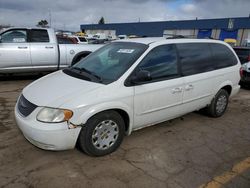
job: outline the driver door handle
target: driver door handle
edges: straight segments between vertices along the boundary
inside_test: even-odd
[[[27,49],[29,47],[25,46],[18,46],[18,49]]]
[[[185,89],[187,91],[195,89],[193,88],[195,87],[191,84],[190,84],[186,86]]]
[[[182,92],[182,87],[179,87],[172,89],[172,92],[173,94]]]

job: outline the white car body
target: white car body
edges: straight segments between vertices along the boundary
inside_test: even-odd
[[[98,33],[92,36],[94,37],[91,38],[99,40],[104,40],[108,39],[108,36],[104,33]]]
[[[161,38],[145,38],[141,39],[123,40],[133,42],[147,44],[149,47],[118,80],[106,85],[78,79],[65,74],[61,71],[56,72],[46,76],[34,82],[25,88],[22,93],[24,97],[34,104],[39,106],[26,118],[21,116],[16,105],[15,113],[17,124],[22,131],[25,137],[32,143],[40,148],[52,150],[62,150],[74,148],[80,131],[89,118],[98,113],[107,110],[114,109],[118,109],[126,112],[129,118],[129,124],[126,134],[129,135],[132,131],[178,117],[190,112],[206,107],[212,100],[218,91],[225,86],[230,86],[231,90],[230,97],[235,95],[239,91],[240,87],[238,84],[240,79],[239,71],[240,67],[240,62],[237,57],[237,65],[199,74],[142,85],[127,87],[124,84],[129,75],[149,52],[156,47],[165,44],[169,44],[202,42],[211,43],[219,43],[227,46],[235,54],[231,47],[223,42],[213,40],[181,39],[176,40],[172,39],[168,40]],[[36,117],[42,107],[47,107],[67,109],[71,109],[74,115],[68,122],[56,123],[44,123],[37,121]]]
[[[242,66],[243,70],[250,73],[250,62],[249,62],[242,64]]]

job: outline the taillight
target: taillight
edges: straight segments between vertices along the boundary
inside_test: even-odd
[[[247,59],[249,62],[250,60],[250,54]]]
[[[240,76],[243,77],[243,67],[241,67],[239,73],[240,71]]]

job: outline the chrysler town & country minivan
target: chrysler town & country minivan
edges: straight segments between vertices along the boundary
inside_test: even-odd
[[[48,75],[32,83],[23,89],[15,108],[15,115],[17,124],[28,141],[40,148],[50,150],[64,150],[74,148],[76,144],[87,154],[95,156],[101,156],[115,151],[122,142],[124,135],[129,135],[132,131],[178,117],[190,112],[205,108],[211,117],[221,117],[227,109],[229,98],[236,94],[240,88],[238,84],[240,79],[239,71],[241,66],[238,58],[232,48],[227,44],[221,41],[200,39],[174,39],[152,38],[143,38],[141,39],[131,39],[113,42],[97,50],[73,66]]]

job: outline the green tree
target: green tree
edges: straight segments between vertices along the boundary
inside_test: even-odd
[[[48,23],[47,20],[41,20],[41,22],[40,20],[36,26],[38,27],[42,27],[44,28],[48,27]]]
[[[98,23],[99,24],[105,24],[105,22],[104,17],[101,17]]]

